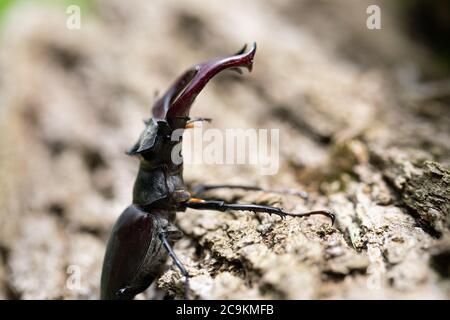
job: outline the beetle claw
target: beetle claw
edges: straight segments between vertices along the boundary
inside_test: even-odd
[[[189,282],[189,276],[185,276],[186,279],[184,285],[184,300],[189,300],[190,287]]]
[[[190,108],[195,99],[210,79],[220,72],[226,69],[235,69],[245,67],[251,72],[253,63],[253,59],[256,51],[256,43],[254,43],[251,49],[246,52],[247,47],[245,46],[235,55],[217,58],[195,65],[188,70],[180,77],[176,81],[169,89],[155,104],[153,108],[153,115],[155,118],[167,120],[172,129],[183,128],[185,124],[184,120],[180,120],[178,116],[188,116]]]
[[[239,55],[244,53],[245,52],[247,48],[247,44],[244,44],[244,45],[239,51],[235,53],[235,55]]]
[[[242,70],[239,68],[231,68],[230,70],[237,73],[241,75],[243,74]]]
[[[284,213],[287,215],[294,217],[305,217],[313,215],[322,215],[326,216],[331,219],[331,226],[333,226],[336,219],[336,215],[330,211],[325,209],[323,210],[319,210],[302,213]]]

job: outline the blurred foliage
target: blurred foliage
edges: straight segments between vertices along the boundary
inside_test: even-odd
[[[15,6],[28,3],[33,3],[33,5],[48,6],[48,5],[60,7],[65,11],[68,6],[73,5],[78,5],[81,9],[83,14],[88,12],[88,14],[92,12],[94,8],[94,1],[90,0],[33,0],[0,0],[0,27],[3,25],[4,21],[7,16],[8,12]]]
[[[18,1],[16,0],[1,0],[0,3],[0,23],[3,21],[4,17],[6,14],[8,10],[12,5],[14,3]]]

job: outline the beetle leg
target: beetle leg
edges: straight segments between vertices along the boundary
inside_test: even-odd
[[[304,199],[308,199],[308,193],[304,191],[292,189],[285,189],[279,190],[265,189],[260,187],[248,185],[242,185],[216,184],[218,185],[212,184],[211,185],[205,184],[195,185],[192,189],[192,194],[196,197],[203,195],[205,192],[209,190],[225,188],[230,189],[240,189],[248,191],[261,191],[269,193],[283,194],[292,195],[298,196]]]
[[[170,241],[176,241],[180,240],[183,236],[184,234],[182,231],[178,230],[166,230],[161,232],[163,233],[165,238]]]
[[[184,299],[187,300],[189,299],[189,293],[190,289],[189,284],[189,275],[182,263],[176,255],[170,243],[169,242],[165,232],[160,232],[159,236],[166,250],[167,250],[169,255],[179,269],[182,274],[185,278],[185,282]]]
[[[202,210],[215,210],[219,211],[234,210],[239,210],[257,212],[266,212],[270,214],[275,214],[283,218],[287,216],[300,217],[305,217],[313,215],[322,215],[326,216],[331,219],[332,226],[334,224],[335,218],[334,214],[327,210],[319,210],[301,213],[294,213],[286,212],[279,208],[270,206],[250,204],[235,204],[225,203],[224,201],[210,200],[203,200],[194,198],[185,203],[185,206],[190,208]]]

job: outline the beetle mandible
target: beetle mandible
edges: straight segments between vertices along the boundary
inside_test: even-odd
[[[334,215],[327,210],[321,210],[302,213],[290,213],[276,207],[262,205],[227,203],[223,201],[198,199],[198,195],[209,189],[222,188],[239,188],[247,190],[264,190],[254,186],[225,185],[199,186],[190,193],[183,179],[183,164],[174,163],[171,158],[172,149],[180,141],[173,141],[172,134],[175,130],[193,126],[191,122],[209,120],[203,118],[193,119],[189,117],[190,108],[196,97],[212,77],[226,69],[240,70],[245,67],[251,72],[256,48],[256,42],[247,53],[245,47],[234,55],[214,59],[193,66],[180,76],[160,99],[156,101],[152,109],[152,118],[145,121],[145,128],[137,142],[127,153],[139,157],[140,165],[134,186],[132,203],[119,217],[112,229],[105,254],[101,278],[101,299],[131,299],[148,288],[155,279],[162,273],[166,260],[170,256],[185,278],[185,299],[189,295],[189,274],[172,249],[173,243],[181,238],[182,232],[174,225],[175,213],[190,208],[201,210],[242,210],[254,212],[265,212],[283,217],[288,216],[304,217],[318,214],[328,216],[334,223]]]

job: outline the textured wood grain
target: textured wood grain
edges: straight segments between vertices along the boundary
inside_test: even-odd
[[[200,299],[223,298],[251,299],[256,298],[301,299],[328,298],[449,298],[450,115],[448,111],[448,80],[421,80],[422,72],[431,72],[434,61],[423,48],[411,43],[398,24],[394,9],[383,1],[383,30],[370,32],[365,29],[365,1],[349,1],[342,5],[312,1],[231,1],[227,6],[201,1],[103,1],[97,1],[95,13],[84,16],[81,30],[66,30],[64,9],[29,7],[19,8],[5,25],[0,61],[0,298],[97,299],[101,267],[107,236],[116,218],[130,202],[138,162],[124,154],[143,129],[142,119],[148,117],[155,90],[163,91],[178,74],[192,64],[217,55],[236,51],[243,43],[256,41],[259,45],[251,75],[224,74],[213,80],[192,107],[192,115],[214,118],[207,128],[280,128],[280,171],[274,176],[260,176],[258,168],[249,166],[187,165],[184,172],[188,183],[252,183],[273,189],[290,188],[309,191],[309,200],[264,192],[214,191],[208,195],[229,200],[277,205],[296,212],[328,207],[338,215],[333,228],[325,217],[280,219],[266,214],[188,210],[177,215],[177,223],[187,236],[174,247],[191,275],[192,297]],[[180,272],[170,265],[157,284],[139,298],[181,297],[183,288]]]

